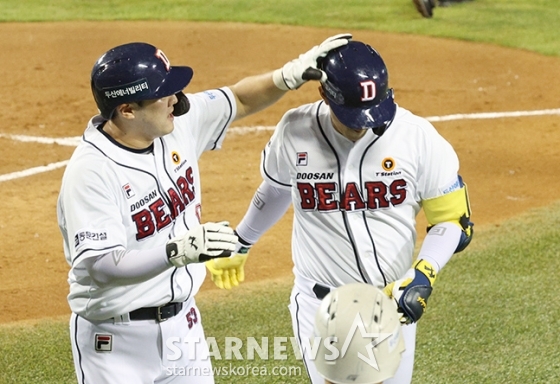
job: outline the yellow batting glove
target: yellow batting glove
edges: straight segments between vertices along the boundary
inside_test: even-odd
[[[219,289],[230,289],[237,286],[244,281],[244,266],[246,262],[251,245],[247,243],[242,239],[238,237],[238,241],[235,247],[234,253],[232,256],[225,258],[215,258],[210,260],[205,263],[208,270],[210,271],[212,280]],[[236,236],[238,233],[234,232]]]
[[[210,271],[212,280],[219,289],[230,289],[239,285],[239,283],[244,281],[244,266],[249,255],[247,254],[235,254],[230,257],[224,258],[217,258],[210,260],[205,263],[208,270]]]

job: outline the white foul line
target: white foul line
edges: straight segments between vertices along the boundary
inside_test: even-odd
[[[8,174],[0,175],[0,182],[16,179],[37,174],[57,169],[66,166],[70,160],[66,160],[60,162],[48,164],[48,165],[31,168],[22,171],[10,173]]]
[[[425,117],[429,122],[438,122],[458,120],[481,119],[491,119],[515,117],[541,116],[544,115],[560,115],[560,109],[544,109],[546,110],[525,111],[503,112],[476,113],[468,114],[457,114],[442,116],[437,116]],[[4,134],[0,133],[0,138],[5,138],[23,142],[33,142],[47,144],[56,144],[64,146],[76,146],[79,144],[81,137],[51,138],[45,137],[18,135]],[[69,160],[59,162],[32,168],[22,171],[0,175],[0,182],[11,180],[53,170],[66,166]],[[276,126],[255,126],[251,127],[233,127],[228,130],[228,134],[244,134],[256,132],[273,131]]]
[[[436,122],[457,120],[476,119],[494,119],[498,118],[519,117],[535,116],[550,115],[560,115],[560,109],[545,109],[547,110],[525,111],[503,112],[476,113],[468,114],[458,114],[443,116],[439,116],[427,117],[426,119],[431,122]]]
[[[64,146],[77,146],[79,143],[80,137],[53,138],[33,136],[18,135],[4,134],[0,133],[0,138],[6,138],[22,142],[33,142],[45,144],[56,144]]]

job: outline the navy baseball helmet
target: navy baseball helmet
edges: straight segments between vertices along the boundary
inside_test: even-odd
[[[152,45],[145,43],[135,42],[114,47],[101,56],[94,65],[91,74],[91,86],[94,98],[102,116],[106,119],[110,119],[116,107],[121,104],[151,99],[156,99],[180,93],[190,81],[193,75],[192,68],[185,66],[171,66],[169,61],[163,52]]]
[[[365,129],[373,129],[378,134],[382,134],[393,120],[396,113],[393,90],[388,85],[388,74],[386,66],[379,53],[370,46],[364,43],[350,40],[348,44],[333,50],[321,61],[320,67],[327,75],[327,80],[322,83],[322,89],[333,113],[341,123],[350,128],[358,130]]]

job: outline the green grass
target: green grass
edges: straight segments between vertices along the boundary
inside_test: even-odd
[[[0,384],[50,384],[75,383],[76,379],[71,355],[68,320],[42,320],[35,323],[27,322],[22,324],[0,325]]]
[[[522,383],[550,384],[560,382],[560,302],[557,298],[557,274],[560,269],[560,202],[544,209],[529,212],[496,228],[479,228],[470,247],[454,257],[440,274],[426,314],[419,322],[414,383],[442,384],[485,383],[491,384]],[[301,375],[277,376],[216,376],[216,383],[305,383],[303,366],[293,353],[289,340],[285,343],[287,360],[248,360],[245,347],[241,348],[244,359],[225,359],[225,337],[236,337],[244,341],[251,336],[259,342],[261,337],[292,337],[290,318],[287,307],[291,285],[291,277],[282,280],[243,285],[235,291],[201,292],[198,299],[207,336],[215,338],[222,360],[214,360],[214,366],[229,369],[267,369],[270,373],[274,368],[297,369]],[[0,326],[0,383],[70,383],[74,379],[69,343],[67,319]],[[272,342],[269,346],[269,357],[274,356]]]
[[[430,35],[465,40],[485,42],[533,51],[548,55],[560,55],[560,7],[557,0],[476,0],[451,7],[436,8],[434,19],[423,19],[415,9],[411,0],[211,0],[131,0],[28,0],[24,1],[0,0],[0,21],[57,21],[80,20],[169,20],[224,21],[283,24],[343,28],[348,30],[371,29],[382,31]]]

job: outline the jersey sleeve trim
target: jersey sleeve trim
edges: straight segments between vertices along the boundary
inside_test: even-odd
[[[227,129],[227,127],[232,123],[234,111],[232,101],[229,96],[227,92],[226,92],[222,89],[218,89],[216,90],[222,93],[223,93],[225,97],[228,102],[230,109],[230,114],[226,122],[222,128],[218,137],[214,142],[210,150],[215,150],[218,146],[220,140],[225,133]]]
[[[263,173],[267,178],[268,180],[281,187],[286,188],[291,188],[291,184],[283,183],[278,180],[277,180],[270,175],[267,171],[265,166],[266,162],[266,158],[267,154],[266,155],[266,150],[263,150],[262,155],[263,153],[262,169]]]
[[[123,248],[123,246],[119,244],[120,245],[116,245],[103,248],[87,248],[82,250],[76,255],[72,261],[72,265],[75,265],[79,258],[85,259],[86,257],[99,256],[100,256],[107,253],[119,248]]]

